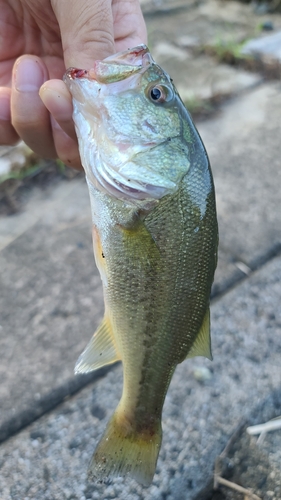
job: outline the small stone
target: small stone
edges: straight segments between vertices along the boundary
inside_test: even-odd
[[[34,430],[30,432],[30,437],[32,440],[36,440],[41,439],[43,441],[45,438],[45,432],[42,430],[36,429],[38,430]]]
[[[274,28],[273,22],[269,20],[264,22],[263,22],[261,26],[261,29],[264,31],[272,31]]]
[[[91,414],[99,420],[101,420],[105,418],[106,414],[105,410],[100,406],[97,404],[93,404],[91,407],[90,412],[91,410]]]
[[[212,378],[212,374],[210,370],[206,367],[199,367],[194,369],[193,374],[195,379],[200,382],[204,382],[211,379]]]

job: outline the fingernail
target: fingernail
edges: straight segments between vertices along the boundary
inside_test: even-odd
[[[31,92],[38,91],[40,87],[44,82],[44,75],[43,70],[39,62],[33,59],[24,58],[19,61],[16,66],[15,71],[15,86],[18,91],[23,92]]]

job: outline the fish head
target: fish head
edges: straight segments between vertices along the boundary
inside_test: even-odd
[[[182,136],[182,103],[168,74],[154,62],[148,48],[144,44],[109,57],[101,61],[95,61],[92,68],[88,70],[69,68],[63,78],[72,95],[74,109],[73,116],[79,142],[80,155],[88,180],[98,189],[112,196],[133,202],[137,200],[156,200],[176,190],[179,181],[189,168],[188,147]],[[175,164],[176,157],[180,160]]]

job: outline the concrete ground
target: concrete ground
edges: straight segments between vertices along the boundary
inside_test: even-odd
[[[219,63],[215,59],[193,50],[204,44],[216,44],[218,39],[231,36],[235,43],[254,34],[257,24],[270,19],[277,30],[281,25],[281,15],[255,16],[250,7],[233,2],[227,4],[205,0],[199,6],[189,2],[143,1],[152,53],[159,63],[169,71],[185,99],[206,99],[219,92],[227,98],[216,113],[197,125],[210,157],[215,181],[220,232],[219,264],[213,289],[212,324],[213,362],[199,358],[186,361],[178,367],[167,396],[163,416],[163,442],[152,487],[145,489],[128,479],[118,478],[109,485],[86,483],[87,465],[97,442],[120,397],[123,373],[120,365],[85,376],[73,377],[74,364],[103,315],[102,291],[92,252],[89,201],[84,179],[76,179],[42,190],[34,189],[19,214],[0,219],[1,317],[0,336],[1,364],[0,409],[0,496],[1,500],[46,499],[106,499],[135,500],[140,499],[193,500],[211,497],[215,462],[238,427],[242,428],[231,458],[236,473],[221,471],[265,500],[281,500],[281,484],[279,443],[281,431],[276,431],[256,445],[257,437],[248,438],[244,426],[269,420],[281,414],[281,376],[280,367],[281,345],[281,224],[280,220],[281,94],[280,80],[266,81],[262,75]],[[251,459],[260,473],[250,475],[237,468],[242,459],[237,455],[246,444],[253,452],[247,463],[250,471]],[[223,488],[223,498],[244,498]]]

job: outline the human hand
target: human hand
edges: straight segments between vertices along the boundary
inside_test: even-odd
[[[104,58],[116,52],[146,42],[146,30],[138,0],[0,0],[0,145],[12,145],[22,138],[29,147],[42,157],[51,158],[59,158],[69,166],[81,168],[76,136],[72,119],[72,106],[70,94],[61,79],[66,68],[73,66],[87,69],[91,67],[94,60]]]

